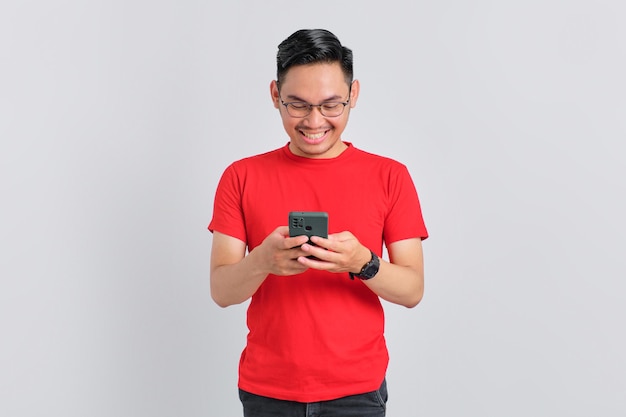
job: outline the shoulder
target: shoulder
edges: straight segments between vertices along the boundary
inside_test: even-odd
[[[279,148],[263,153],[245,157],[234,161],[227,166],[226,171],[243,172],[269,166],[267,164],[276,164],[281,160],[283,151]]]
[[[367,166],[384,168],[390,170],[399,170],[403,171],[408,169],[405,164],[397,160],[390,157],[365,151],[359,148],[353,147],[353,155],[355,159],[359,161],[359,163],[367,163]]]
[[[235,161],[230,165],[250,165],[269,162],[267,161],[279,159],[282,154],[282,148],[276,149],[259,154],[254,155],[245,157]]]

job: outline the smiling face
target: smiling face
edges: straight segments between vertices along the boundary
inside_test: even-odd
[[[332,158],[338,156],[347,146],[341,141],[341,135],[347,124],[350,111],[356,104],[359,91],[359,83],[355,80],[350,88],[339,63],[313,63],[315,64],[300,65],[290,68],[280,86],[280,92],[276,81],[272,81],[270,85],[271,96],[275,107],[279,110],[285,131],[290,137],[290,149],[295,155],[312,158]],[[281,102],[303,102],[315,105],[323,104],[329,102],[349,102],[341,116],[331,117],[326,117],[321,114],[318,107],[314,107],[308,116],[301,118],[290,116],[285,106]]]

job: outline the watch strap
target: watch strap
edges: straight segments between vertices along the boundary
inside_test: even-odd
[[[362,280],[368,280],[374,277],[378,272],[380,264],[380,261],[378,257],[374,252],[370,250],[371,255],[371,259],[362,267],[359,273],[355,273],[349,272],[350,279],[354,280],[355,276],[356,277]]]

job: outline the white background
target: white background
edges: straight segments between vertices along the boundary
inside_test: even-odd
[[[245,305],[220,309],[209,298],[210,221],[214,189],[223,170],[233,160],[282,146],[288,141],[269,96],[277,44],[298,28],[328,28],[355,52],[355,76],[361,81],[362,93],[343,138],[363,149],[398,159],[409,167],[421,198],[430,237],[425,243],[426,289],[424,301],[413,310],[385,304],[391,361],[388,376],[390,394],[388,416],[626,416],[625,263],[626,7],[622,1],[387,1],[379,4],[359,2],[76,0],[54,1],[4,1],[0,7],[0,279],[0,416],[17,416],[205,416],[228,417],[242,415],[236,392],[237,361],[245,340]]]

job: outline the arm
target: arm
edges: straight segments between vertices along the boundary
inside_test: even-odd
[[[373,279],[362,281],[374,292],[382,298],[390,302],[410,308],[414,307],[422,300],[424,289],[424,278],[422,241],[418,238],[397,241],[389,245],[388,250],[390,263],[381,259],[379,271]],[[370,260],[371,255],[366,247],[367,253],[361,266]],[[361,267],[357,267],[351,272],[359,272]]]
[[[395,242],[389,245],[388,250],[390,262],[381,259],[379,271],[373,279],[362,281],[376,294],[387,301],[411,308],[417,305],[422,299],[424,288],[423,255],[421,238],[413,238]],[[311,268],[336,272],[349,272],[358,273],[364,264],[372,258],[369,249],[362,245],[350,232],[343,232],[331,236],[327,239],[312,237],[313,242],[322,248],[317,248],[311,245],[306,244],[301,247],[307,253],[321,259],[318,261],[303,257],[298,258],[299,262]]]
[[[210,281],[211,295],[214,301],[221,307],[242,303],[252,296],[270,273],[278,275],[293,275],[305,271],[307,267],[297,262],[296,258],[302,255],[302,250],[298,247],[307,240],[306,236],[288,238],[288,226],[281,226],[272,232],[260,245],[255,248],[246,256],[246,243],[238,239],[218,232],[214,232],[211,253]]]

